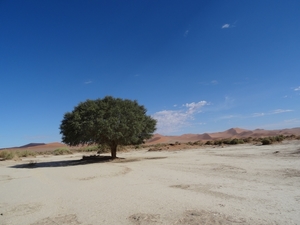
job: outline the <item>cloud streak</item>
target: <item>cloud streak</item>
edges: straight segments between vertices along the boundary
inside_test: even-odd
[[[222,29],[230,28],[230,24],[224,24],[222,27]]]
[[[284,109],[277,109],[269,112],[265,112],[255,113],[248,115],[226,115],[218,118],[218,120],[226,120],[235,118],[242,119],[252,118],[256,117],[260,117],[272,115],[284,113],[291,112],[295,111],[294,110]]]
[[[220,28],[224,29],[236,27],[236,25],[237,21],[236,21],[232,24],[228,24],[228,23],[225,24]]]
[[[205,101],[198,101],[200,102],[195,102],[183,104],[184,109],[180,110],[165,110],[157,112],[152,115],[153,118],[157,120],[157,132],[162,134],[166,134],[173,133],[180,130],[180,129],[189,125],[189,121],[193,120],[195,114],[200,113],[202,108],[206,105],[208,105],[209,104]]]
[[[252,114],[252,117],[257,117],[271,115],[283,113],[290,112],[294,111],[292,110],[286,109],[288,110],[281,109],[277,109],[270,112],[266,113],[256,113]]]
[[[295,87],[294,91],[300,91],[300,86],[296,88]]]

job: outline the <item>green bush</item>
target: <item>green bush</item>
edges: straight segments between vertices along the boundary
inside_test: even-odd
[[[200,141],[196,141],[192,144],[194,145],[198,145],[201,146],[202,144],[202,142]]]
[[[269,138],[265,138],[261,141],[262,143],[262,145],[268,145],[272,144],[272,142]]]
[[[212,141],[208,141],[204,144],[207,145],[212,145],[214,143]]]
[[[71,152],[68,148],[57,148],[59,149],[55,149],[53,152],[54,155],[61,155],[72,154],[72,150]]]
[[[2,158],[4,160],[10,160],[14,158],[15,158],[15,152],[11,151],[1,150],[0,153],[0,158]]]
[[[100,147],[96,145],[97,146],[87,146],[82,149],[83,152],[93,152],[98,151]]]
[[[23,157],[36,156],[37,153],[32,151],[24,150],[22,151],[17,151],[16,153],[18,157]]]
[[[244,138],[242,139],[244,143],[250,143],[254,140],[253,139],[252,137],[246,137],[248,138]]]
[[[220,145],[222,142],[220,140],[216,140],[211,143],[214,145]]]
[[[223,139],[222,142],[224,144],[230,144],[231,140],[232,139]]]
[[[234,145],[237,144],[238,144],[238,139],[234,138],[236,139],[232,139],[230,142],[230,144]]]

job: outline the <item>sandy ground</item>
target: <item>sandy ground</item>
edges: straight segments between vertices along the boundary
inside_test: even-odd
[[[300,224],[300,141],[290,141],[277,145],[265,146],[243,145],[228,147],[209,147],[180,151],[149,152],[145,150],[117,154],[126,159],[113,162],[106,162],[86,164],[80,164],[81,155],[76,155],[27,158],[19,162],[5,161],[0,161],[0,224],[4,225],[11,224],[54,225],[69,224],[73,225],[82,224],[194,224]],[[29,165],[30,160],[34,160],[38,163],[30,169]]]

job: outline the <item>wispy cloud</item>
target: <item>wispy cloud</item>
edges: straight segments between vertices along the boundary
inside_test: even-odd
[[[90,81],[85,81],[84,84],[87,84],[85,85],[90,84],[93,82],[89,80]]]
[[[236,25],[238,21],[236,21],[232,24],[227,23],[225,24],[221,27],[223,29],[232,28],[236,27]]]
[[[252,117],[258,117],[265,116],[267,114],[263,113],[254,113],[253,112]]]
[[[292,110],[291,110],[287,109],[289,110],[278,109],[276,110],[274,110],[270,113],[272,114],[276,114],[290,112],[294,111]]]
[[[291,112],[294,110],[284,109],[277,109],[272,111],[266,112],[255,113],[248,115],[240,115],[236,114],[226,115],[218,118],[217,120],[226,120],[236,118],[240,119],[244,119],[256,117],[261,117],[271,115],[283,113]]]
[[[283,113],[290,112],[294,111],[293,110],[285,109],[278,109],[265,113],[253,113],[251,117],[257,117],[271,115]]]
[[[296,88],[295,87],[294,91],[300,91],[300,86]]]
[[[226,115],[224,116],[223,116],[217,119],[218,120],[223,120],[227,119],[238,118],[242,116],[238,115]]]
[[[300,119],[298,118],[293,118],[295,119],[284,120],[277,123],[269,124],[260,125],[260,128],[267,129],[280,129],[291,128],[300,126]]]
[[[151,116],[157,120],[157,132],[162,134],[166,134],[173,133],[180,130],[181,128],[189,125],[189,121],[193,120],[194,119],[194,115],[201,112],[201,108],[209,104],[208,102],[204,101],[199,102],[186,103],[181,106],[185,107],[181,110],[165,110],[157,112]]]
[[[224,24],[222,27],[222,29],[225,29],[230,27],[230,24]]]
[[[219,84],[219,81],[215,80],[213,80],[209,82],[201,82],[198,84],[205,85],[215,85]]]

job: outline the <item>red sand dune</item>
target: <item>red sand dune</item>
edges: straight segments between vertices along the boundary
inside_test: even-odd
[[[262,137],[282,135],[293,135],[300,136],[300,128],[296,128],[277,130],[263,130],[265,129],[248,130],[240,128],[232,128],[222,132],[211,133],[195,134],[185,134],[178,136],[165,136],[160,134],[156,134],[150,139],[146,141],[146,144],[170,143],[180,142],[185,143],[187,142],[204,141],[219,139],[224,139],[228,138],[232,139],[235,138],[258,137]],[[69,147],[62,143],[56,142],[46,144],[44,143],[32,143],[19,147],[8,148],[11,149],[17,149],[45,151],[52,150],[63,147]]]
[[[159,134],[155,134],[152,139],[148,140],[146,144],[169,143],[175,143],[176,141],[181,142],[186,142],[205,141],[215,139],[237,138],[254,137],[262,137],[282,135],[293,135],[300,136],[300,128],[295,128],[279,130],[271,130],[257,129],[252,131],[240,128],[231,128],[231,129],[221,132],[212,133],[196,134],[185,134],[178,136],[164,136]]]

